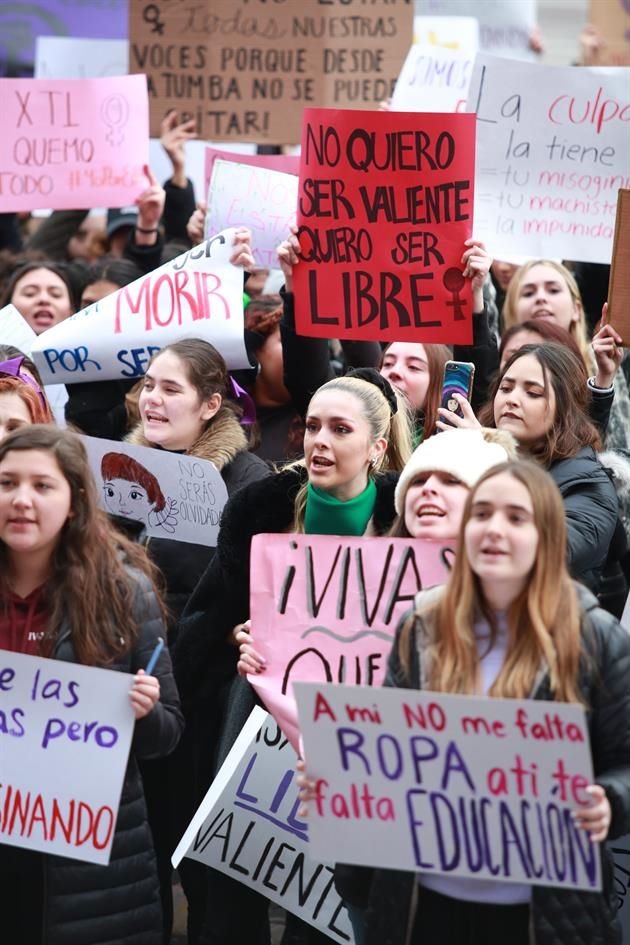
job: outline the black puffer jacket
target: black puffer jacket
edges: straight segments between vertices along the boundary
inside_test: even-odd
[[[605,790],[613,812],[609,838],[613,839],[630,832],[630,637],[611,615],[599,608],[593,594],[576,584],[584,615],[582,623],[583,647],[586,656],[581,669],[580,688],[586,705],[595,779]],[[532,945],[619,945],[621,938],[612,891],[612,860],[608,847],[601,845],[603,893],[595,893],[539,886],[532,886]],[[337,886],[341,894],[357,904],[367,897],[367,945],[406,945],[411,911],[415,911],[415,874],[390,870],[368,870],[343,866],[336,871]],[[397,655],[398,634],[390,656],[386,685],[419,689],[422,675],[415,634],[422,632],[430,635],[430,629],[416,617],[416,633],[410,636],[409,673],[404,672]],[[546,673],[533,695],[536,700],[552,700],[549,678]]]

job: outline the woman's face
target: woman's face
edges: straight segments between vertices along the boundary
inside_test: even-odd
[[[464,546],[469,563],[473,571],[479,578],[486,597],[491,601],[500,595],[504,601],[514,600],[525,586],[535,561],[539,538],[533,515],[533,504],[527,487],[506,472],[502,472],[483,482],[477,487],[471,508],[470,516],[464,530]]]
[[[533,354],[527,354],[517,359],[503,375],[494,400],[494,418],[497,429],[506,430],[512,434],[520,445],[526,447],[532,447],[544,437],[553,424],[555,416],[556,399],[551,384],[545,385],[545,378],[542,366]]]
[[[8,391],[0,393],[0,441],[6,438],[8,434],[24,426],[32,425],[33,421],[28,407],[24,400],[16,393]]]
[[[536,264],[521,276],[516,304],[516,321],[520,324],[526,321],[541,318],[551,320],[566,330],[570,330],[573,323],[579,321],[580,311],[572,296],[567,283],[562,274],[552,266],[544,264]]]
[[[543,339],[537,332],[526,329],[521,329],[512,335],[506,345],[502,355],[500,366],[500,370],[502,370],[513,354],[522,347],[527,344],[540,344],[544,343]]]
[[[200,436],[206,424],[220,409],[221,398],[215,394],[212,403],[202,401],[197,390],[188,379],[184,362],[174,352],[166,351],[154,359],[145,376],[144,385],[139,398],[139,408],[145,436],[150,443],[168,450],[189,450]]]
[[[385,352],[380,373],[393,385],[397,388],[406,399],[410,407],[415,411],[421,411],[424,407],[430,379],[428,361],[424,346],[418,343],[400,342],[392,342]]]
[[[85,308],[89,305],[100,300],[114,292],[118,291],[120,287],[117,284],[106,279],[102,279],[94,282],[85,287],[82,294],[80,303],[81,309]]]
[[[47,268],[38,268],[28,272],[17,281],[12,294],[11,301],[36,334],[39,334],[72,315],[72,305],[67,286],[60,276]]]
[[[423,471],[413,479],[406,492],[404,507],[404,517],[406,528],[411,537],[439,541],[445,541],[455,539],[459,533],[464,507],[469,491],[468,487],[458,479],[451,475],[441,471]]]
[[[0,539],[13,555],[41,556],[52,555],[58,542],[61,531],[71,514],[71,489],[55,458],[49,451],[35,450],[9,451],[0,463]]]
[[[371,460],[380,458],[387,446],[385,438],[371,443],[370,429],[360,400],[351,393],[337,389],[331,389],[317,392],[310,402],[304,438],[304,453],[310,483],[344,501],[358,496],[367,487],[367,473]]]

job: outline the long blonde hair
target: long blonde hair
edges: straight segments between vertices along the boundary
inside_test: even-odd
[[[592,372],[594,360],[589,342],[584,309],[580,291],[574,276],[566,267],[557,261],[546,259],[534,259],[528,261],[517,269],[508,286],[502,311],[505,330],[519,323],[516,316],[516,312],[520,289],[524,278],[533,267],[540,265],[548,266],[554,269],[565,282],[569,291],[578,314],[578,318],[571,322],[568,330],[576,342],[588,373]]]
[[[579,702],[578,676],[581,646],[579,600],[566,566],[566,533],[564,505],[559,491],[550,476],[533,462],[518,460],[496,466],[481,477],[468,496],[464,510],[455,564],[443,594],[418,614],[433,625],[433,642],[428,652],[430,688],[437,691],[470,694],[478,693],[480,662],[473,624],[481,612],[494,628],[494,622],[477,576],[473,571],[464,549],[464,536],[477,490],[482,483],[504,473],[523,484],[531,497],[534,523],[538,534],[538,544],[534,564],[524,588],[508,608],[508,645],[503,665],[489,692],[493,696],[505,698],[530,698],[541,665],[548,668],[552,692],[558,701]],[[403,666],[407,667],[413,621],[408,621],[400,637],[399,652]]]

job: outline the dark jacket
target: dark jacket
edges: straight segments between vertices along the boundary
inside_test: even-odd
[[[584,658],[580,675],[580,689],[586,706],[595,780],[604,788],[613,811],[609,839],[615,839],[630,830],[630,644],[630,637],[610,615],[599,608],[593,595],[584,588],[576,585],[583,611],[582,630]],[[595,893],[539,886],[532,886],[532,945],[618,945],[621,941],[612,887],[612,858],[607,846],[601,845],[603,893]],[[411,910],[415,911],[416,874],[391,870],[368,870],[344,867],[336,871],[341,893],[357,904],[367,896],[367,945],[406,945]],[[431,633],[426,621],[416,615],[416,633],[410,635],[409,672],[405,672],[398,657],[398,640],[403,618],[390,656],[385,685],[421,689],[421,668],[416,635],[422,632]],[[536,688],[533,699],[552,700],[549,677],[546,673]]]
[[[598,588],[600,577],[617,524],[619,506],[615,489],[592,448],[584,447],[576,456],[554,462],[548,470],[562,494],[565,508],[568,537],[568,565],[573,577],[594,591]]]
[[[153,673],[160,679],[160,700],[149,714],[136,724],[122,791],[110,862],[106,867],[65,858],[29,852],[30,868],[37,874],[44,872],[44,893],[41,942],[50,945],[161,945],[161,917],[155,861],[137,760],[166,756],[175,748],[183,729],[183,721],[168,652],[164,649]],[[132,649],[108,669],[132,674],[146,666],[159,636],[164,634],[163,623],[157,601],[147,578],[138,572],[129,570],[137,589],[133,610],[139,628],[137,639]],[[59,630],[53,657],[68,662],[77,662],[68,625],[64,620]],[[11,855],[11,848],[0,846],[0,860]],[[33,909],[42,910],[42,903],[34,899]],[[27,945],[39,945],[35,940]]]

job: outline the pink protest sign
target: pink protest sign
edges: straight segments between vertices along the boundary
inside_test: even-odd
[[[230,151],[208,147],[205,152],[205,195],[208,192],[215,162],[219,160],[230,161],[240,164],[245,164],[265,169],[298,175],[300,158],[296,155],[261,155],[257,154],[251,155],[237,153]]]
[[[143,74],[90,80],[0,79],[0,94],[3,106],[3,135],[0,139],[0,212],[28,210],[41,208],[66,209],[98,206],[119,207],[132,203],[147,185],[141,168],[148,163],[148,101],[146,80]]]
[[[380,686],[384,681],[387,659],[400,618],[410,609],[417,591],[444,583],[454,554],[448,547],[434,542],[395,538],[359,538],[288,534],[255,536],[252,543],[250,609],[253,640],[257,651],[267,660],[266,671],[248,679],[297,751],[299,747],[299,728],[292,684],[296,681],[328,682]]]

